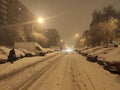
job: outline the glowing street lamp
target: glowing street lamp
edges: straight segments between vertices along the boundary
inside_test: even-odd
[[[78,32],[76,35],[75,33],[75,37],[79,37],[79,36]]]
[[[38,21],[41,25],[44,21],[44,19],[43,18],[38,18],[37,22]]]
[[[44,19],[43,18],[39,18],[35,21],[37,21],[38,24],[39,22],[39,27],[42,31],[42,25],[44,21]]]
[[[61,44],[63,41],[64,40],[60,40]]]

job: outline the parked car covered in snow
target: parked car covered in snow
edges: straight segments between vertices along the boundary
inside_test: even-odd
[[[31,52],[25,49],[18,49],[18,50],[23,52],[25,55],[25,57],[31,57],[36,55],[35,52]]]
[[[38,55],[42,56],[46,55],[47,52],[46,51],[42,46],[35,42],[15,42],[15,48],[18,49],[22,49],[20,48],[25,49],[31,52],[35,52],[37,56]]]
[[[98,56],[96,55],[87,55],[87,60],[92,62],[96,62],[98,60]]]
[[[6,55],[0,54],[0,64],[7,62],[8,57]]]
[[[55,51],[49,48],[45,48],[45,49],[47,53],[51,53]]]
[[[22,51],[15,49],[16,57],[18,59],[25,57],[25,53],[22,52]]]
[[[8,56],[9,56],[9,53],[11,49],[3,46],[1,46],[0,49],[1,52],[2,50],[2,54]],[[26,55],[24,53],[16,49],[15,50],[17,60],[18,59],[22,58]]]

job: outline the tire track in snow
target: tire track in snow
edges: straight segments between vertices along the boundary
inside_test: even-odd
[[[93,88],[93,90],[97,90],[96,89],[93,83],[92,82],[92,81],[89,76],[80,63],[79,64],[78,66],[77,60],[78,59],[74,57],[77,57],[77,54],[73,54],[74,58],[74,62],[76,63],[76,67],[80,70],[82,74],[84,74],[87,79]],[[88,90],[89,90],[89,89],[88,88]]]
[[[17,70],[10,72],[6,74],[0,75],[0,81],[1,81],[7,78],[11,77],[16,74],[21,72],[26,69],[32,66],[34,66],[39,63],[41,63],[45,61],[47,61],[47,59],[52,58],[60,54],[58,52],[57,54],[50,56],[39,61],[28,65]]]
[[[31,65],[28,67],[24,69],[21,69],[23,70],[19,72],[14,74],[13,75],[8,77],[9,78],[2,79],[2,81],[0,81],[1,85],[2,85],[2,88],[6,87],[10,88],[10,84],[11,85],[13,85],[12,88],[17,87],[21,87],[21,84],[17,86],[17,85],[12,84],[9,82],[14,82],[14,78],[16,78],[16,76],[20,76],[18,75],[23,74],[23,78],[24,77],[24,73],[22,72],[26,71],[24,72],[29,71],[31,71],[28,69],[33,68],[37,65],[42,64],[41,61],[37,63],[35,63],[32,65]],[[46,59],[43,63],[43,61],[42,59],[43,64],[45,62],[47,62],[52,63],[48,61],[50,61],[50,60],[56,58],[60,58],[63,54],[59,55],[50,57],[52,58],[48,57],[51,59],[47,60],[49,59],[44,58]],[[13,90],[18,90],[16,89],[12,89]],[[1,89],[3,90],[5,89]],[[46,66],[46,68],[47,68],[47,67]],[[1,82],[2,82],[3,83],[1,83]],[[9,90],[9,89],[8,88],[8,90]],[[10,89],[10,90],[11,90],[11,89]]]
[[[33,86],[31,85],[35,82],[42,76],[46,73],[51,72],[49,73],[50,75],[53,71],[53,67],[54,69],[58,63],[57,62],[56,64],[57,60],[53,60],[55,61],[51,61],[55,63],[51,63],[47,65],[43,68],[41,68],[43,69],[39,71],[41,72],[38,72],[33,76],[27,80],[25,80],[27,81],[21,84],[23,85],[20,85],[20,87],[17,87],[16,90],[26,90],[31,86]],[[43,83],[39,85],[39,87],[44,83],[42,82]],[[44,80],[45,82],[47,78],[45,78]],[[56,59],[60,58],[61,57],[57,57]],[[21,87],[21,86],[22,86],[23,87]]]
[[[66,64],[66,59],[65,61],[66,55],[63,57],[58,59],[57,64],[52,70],[52,73],[51,71],[47,71],[49,72],[43,75],[45,76],[42,77],[47,78],[45,80],[43,79],[42,81],[41,77],[38,81],[37,79],[37,83],[36,81],[34,85],[33,83],[33,86],[27,89],[32,90],[60,90],[60,86],[61,86],[62,79],[64,75],[63,75]],[[43,84],[41,86],[40,84],[43,80]]]

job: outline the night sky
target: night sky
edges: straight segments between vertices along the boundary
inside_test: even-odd
[[[19,0],[30,10],[38,17],[43,17],[45,20],[42,26],[42,28],[56,28],[59,32],[61,36],[61,37],[68,45],[72,45],[75,41],[77,39],[73,36],[77,33],[83,34],[82,33],[83,31],[89,29],[89,27],[92,17],[92,13],[97,9],[101,9],[105,7],[105,6],[112,5],[117,9],[120,10],[120,0]]]

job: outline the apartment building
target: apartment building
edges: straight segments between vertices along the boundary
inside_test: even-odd
[[[11,25],[25,23],[29,21],[30,21],[34,20],[35,16],[31,13],[33,12],[31,12],[18,0],[0,0],[0,26],[3,25]]]
[[[29,35],[33,29],[33,24],[31,23],[27,23],[33,21],[34,21],[36,17],[35,16],[32,12],[25,7],[19,0],[0,0],[0,45],[13,45],[13,44],[16,40],[18,41],[22,40],[20,41],[24,40],[22,39],[23,38],[18,36],[20,36],[21,31],[22,32],[26,32],[29,34],[25,36],[29,36]],[[18,38],[18,39],[14,37],[18,37]],[[21,35],[21,37],[22,36],[24,35]]]

